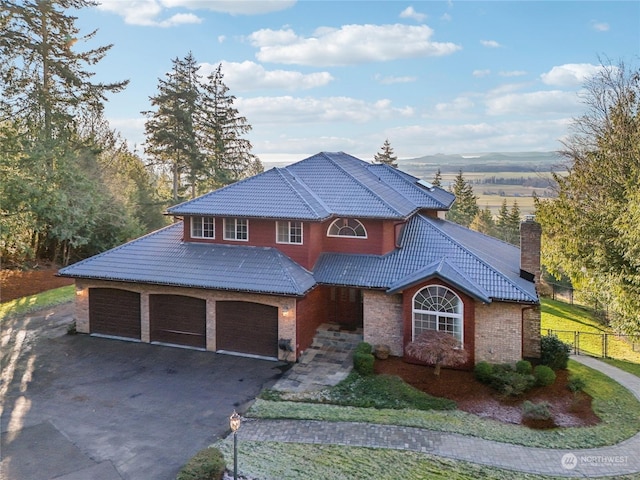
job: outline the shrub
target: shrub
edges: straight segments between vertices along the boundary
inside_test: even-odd
[[[368,375],[373,375],[374,371],[374,364],[375,360],[373,355],[370,353],[358,353],[358,352],[353,355],[353,359],[354,369],[360,374],[365,376]]]
[[[516,396],[521,395],[533,387],[536,381],[532,375],[527,375],[516,372],[512,370],[507,370],[499,369],[496,371],[494,366],[494,372],[491,377],[490,385],[495,389],[501,393],[508,396]]]
[[[222,479],[226,466],[222,453],[216,448],[209,447],[199,452],[186,463],[177,475],[176,480],[217,480]]]
[[[578,376],[573,376],[568,379],[567,387],[571,392],[576,393],[579,391],[581,391],[585,388],[586,384],[586,383],[582,377]]]
[[[563,342],[554,335],[548,335],[541,338],[541,364],[549,367],[554,370],[563,369],[567,368],[569,356],[571,350],[571,346]]]
[[[434,365],[434,375],[438,376],[442,366],[448,367],[452,367],[463,364],[468,360],[469,354],[454,336],[447,332],[435,330],[426,330],[419,334],[416,339],[406,345],[405,350],[406,355],[422,362]]]
[[[540,386],[547,386],[551,385],[555,382],[556,376],[555,372],[549,367],[545,365],[539,365],[534,368],[533,373],[535,380],[536,384]]]
[[[491,376],[493,372],[493,368],[492,365],[485,361],[481,361],[475,365],[474,370],[474,375],[477,380],[483,383],[489,383],[491,379]]]
[[[354,351],[354,354],[361,353],[367,354],[371,354],[372,352],[372,345],[366,342],[360,342],[356,347]]]
[[[515,370],[517,371],[515,372],[526,375],[530,375],[532,372],[532,366],[530,362],[525,360],[521,360],[516,363]]]
[[[547,420],[551,418],[550,405],[548,402],[543,402],[536,404],[527,400],[523,402],[522,407],[522,415],[523,419],[530,420]]]

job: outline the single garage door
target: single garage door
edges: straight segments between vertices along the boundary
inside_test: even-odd
[[[258,303],[230,301],[217,301],[216,306],[216,341],[217,349],[227,351],[271,357],[278,357],[278,308]]]
[[[141,339],[141,316],[140,297],[138,293],[124,290],[108,288],[89,288],[89,313],[90,333],[135,339]]]
[[[178,295],[163,295],[155,294],[149,296],[150,318],[150,338],[152,342],[159,342],[198,348],[206,348],[206,300]]]

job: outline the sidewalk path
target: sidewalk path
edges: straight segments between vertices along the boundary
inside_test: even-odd
[[[347,422],[334,422],[283,420],[260,420],[248,419],[243,425],[241,435],[244,440],[343,445],[406,450],[422,452],[464,461],[530,473],[571,477],[588,477],[611,476],[640,473],[640,433],[616,445],[590,449],[559,450],[527,447],[498,442],[457,434],[432,431],[418,428]],[[579,362],[604,373],[631,391],[640,401],[640,379],[591,357],[571,357]]]

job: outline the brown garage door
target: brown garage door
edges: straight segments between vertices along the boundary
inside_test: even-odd
[[[218,350],[222,350],[271,357],[278,357],[278,311],[277,307],[248,302],[224,301],[217,301],[216,306],[216,344]]]
[[[89,313],[90,333],[136,339],[140,340],[141,334],[140,315],[140,297],[138,293],[124,290],[108,288],[89,288]]]
[[[178,295],[149,295],[150,315],[150,338],[152,342],[160,342],[199,348],[206,348],[206,300]]]

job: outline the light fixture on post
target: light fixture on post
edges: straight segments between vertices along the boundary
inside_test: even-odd
[[[238,472],[237,463],[237,431],[240,427],[241,423],[241,418],[239,414],[234,410],[232,414],[229,418],[229,424],[231,429],[233,433],[234,445],[234,480],[237,480],[237,470]]]

